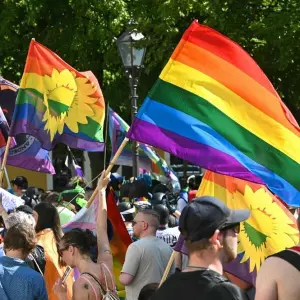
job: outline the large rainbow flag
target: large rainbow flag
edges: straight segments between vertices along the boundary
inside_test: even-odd
[[[272,192],[291,205],[300,205],[300,179],[298,175],[300,171],[300,137],[299,127],[292,115],[282,101],[268,79],[252,58],[238,45],[228,38],[208,27],[201,25],[194,21],[186,31],[156,83],[149,93],[129,131],[127,137],[154,146],[207,169],[223,174],[262,184],[266,184]]]
[[[213,196],[226,203],[227,206],[233,209],[248,209],[252,212],[249,219],[241,223],[241,228],[239,236],[238,252],[238,256],[237,260],[224,266],[225,271],[229,272],[247,281],[251,278],[255,278],[256,274],[259,270],[262,263],[267,257],[285,249],[296,245],[299,241],[299,233],[297,227],[297,221],[285,206],[271,193],[263,186],[258,184],[252,183],[239,179],[214,173],[210,171],[206,171],[198,191],[197,196]]]
[[[41,144],[37,139],[32,136],[25,134],[19,134],[14,137],[15,142],[10,149],[7,161],[7,164],[10,165],[30,170],[47,173],[54,174],[55,170],[50,159],[49,152],[46,150],[41,148]],[[6,119],[9,125],[10,125],[15,106],[16,99],[18,90],[18,86],[12,83],[0,76],[0,105],[4,113]]]
[[[36,137],[40,142],[43,149],[50,150],[59,142],[66,144],[73,148],[91,151],[103,151],[104,146],[103,141],[103,125],[105,114],[105,105],[102,93],[97,80],[91,71],[80,73],[65,62],[53,52],[32,39],[29,49],[25,67],[18,94],[10,132],[11,137],[22,132]]]
[[[114,273],[118,294],[120,298],[125,300],[125,289],[123,285],[119,282],[119,278],[125,258],[126,252],[128,247],[132,242],[124,223],[116,205],[113,193],[110,191],[107,197],[107,216],[111,223],[113,228],[113,236],[110,242],[111,250],[114,258],[113,262],[114,266]],[[63,226],[63,230],[66,231],[76,228],[87,229],[92,230],[94,233],[96,230],[96,225],[98,206],[99,202],[98,195],[89,208],[84,207],[77,213],[71,221]]]

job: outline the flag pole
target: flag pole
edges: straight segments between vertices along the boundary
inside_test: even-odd
[[[4,155],[2,162],[2,163],[0,171],[0,187],[2,187],[3,181],[2,183],[4,173],[4,169],[6,165],[8,155],[11,141],[11,137],[9,135],[7,141],[7,142]]]
[[[159,288],[160,288],[162,284],[163,284],[167,277],[169,273],[173,263],[175,259],[176,253],[176,251],[173,251],[171,256],[170,257],[169,261],[163,275],[161,280],[159,284]]]
[[[8,189],[11,189],[11,185],[8,174],[6,166],[4,168],[5,178],[6,176],[7,185]]]
[[[107,107],[106,117],[105,134],[105,141],[104,139],[105,143],[104,156],[103,170],[104,169],[106,168],[106,164],[107,150],[108,135],[109,117],[109,102],[108,100]]]
[[[107,176],[111,171],[121,153],[129,140],[126,136],[123,141],[112,159],[109,164],[108,167],[105,172],[105,176]],[[98,188],[96,188],[93,193],[88,202],[86,206],[86,208],[89,208],[94,200],[98,192]]]

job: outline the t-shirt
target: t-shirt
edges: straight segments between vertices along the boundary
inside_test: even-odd
[[[68,223],[75,215],[74,213],[67,208],[62,206],[58,206],[57,209],[59,213],[59,216],[61,225],[64,225]]]
[[[48,298],[47,294],[44,280],[40,273],[33,270],[22,260],[5,256],[0,257],[0,299],[3,300],[47,300]]]
[[[178,227],[174,227],[172,228],[168,228],[160,230],[159,228],[156,233],[156,237],[161,239],[166,242],[169,246],[173,248],[177,242],[178,239],[180,234]]]
[[[150,300],[164,300],[168,299],[177,300],[187,299],[208,300],[248,300],[248,298],[243,290],[233,284],[227,279],[215,271],[204,269],[199,271],[175,273],[171,276],[154,295]]]
[[[153,283],[159,283],[172,253],[172,249],[162,240],[152,236],[150,237],[145,237],[133,243],[128,247],[125,260],[122,271],[123,273],[127,273],[135,277],[134,278],[133,282],[125,287],[127,300],[137,300],[141,290],[146,284]],[[174,266],[172,266],[170,273],[174,273]]]

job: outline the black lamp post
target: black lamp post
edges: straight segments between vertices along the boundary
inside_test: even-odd
[[[137,113],[137,102],[138,98],[137,91],[137,87],[140,70],[142,67],[144,57],[146,49],[144,48],[136,48],[136,43],[145,37],[141,34],[134,31],[126,31],[116,41],[119,52],[128,77],[131,91],[131,121],[133,121]],[[138,176],[139,155],[138,150],[138,144],[134,141],[132,145],[133,155],[133,160],[132,164],[133,170],[133,176],[136,177]]]

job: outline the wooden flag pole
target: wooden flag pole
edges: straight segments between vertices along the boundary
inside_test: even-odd
[[[112,159],[108,167],[105,172],[105,176],[107,176],[111,171],[121,153],[129,140],[129,139],[125,137],[123,141]],[[98,192],[98,186],[94,191],[88,202],[86,206],[86,208],[89,208],[94,200]]]
[[[4,169],[6,165],[8,155],[11,141],[11,137],[9,136],[7,140],[7,142],[4,155],[2,162],[0,173],[0,187],[2,187],[3,182],[2,182],[4,174]]]
[[[159,285],[159,289],[160,288],[162,284],[163,284],[167,277],[169,273],[173,263],[175,259],[176,253],[176,251],[173,251],[168,263],[163,275]]]

